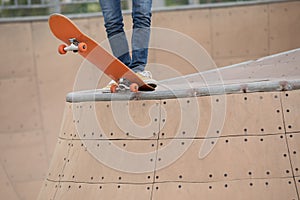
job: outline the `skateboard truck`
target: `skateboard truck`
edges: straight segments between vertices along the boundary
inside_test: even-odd
[[[70,45],[68,46],[64,44],[60,45],[58,49],[58,52],[61,54],[65,54],[69,51],[73,51],[74,53],[81,52],[85,52],[87,49],[87,44],[82,42],[80,42],[75,38],[71,38],[70,40],[69,38]]]
[[[132,83],[126,79],[125,78],[121,78],[118,82],[119,83],[112,84],[110,88],[111,93],[116,93],[118,90],[123,91],[130,90],[130,91],[135,93],[138,92],[139,87],[138,84],[134,83]]]

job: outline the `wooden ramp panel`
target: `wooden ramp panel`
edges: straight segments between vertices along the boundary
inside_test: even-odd
[[[298,199],[294,182],[292,178],[285,178],[281,179],[254,179],[230,181],[225,181],[206,183],[192,183],[180,182],[160,183],[154,184],[153,191],[153,200],[170,199],[174,200],[197,199],[244,199],[242,200],[265,199],[279,200],[286,199]]]
[[[300,155],[299,157],[300,151],[300,133],[295,133],[291,134],[287,134],[287,138],[289,149],[290,157],[293,170],[294,176],[300,176]]]
[[[158,138],[159,126],[159,116],[160,110],[159,101],[113,101],[109,102],[93,102],[77,103],[73,105],[74,112],[73,115],[76,129],[79,134],[80,139],[105,139],[154,139]]]
[[[69,154],[68,161],[64,169],[62,181],[69,181],[95,183],[148,183],[153,181],[155,158],[152,153],[148,156],[144,157],[140,160],[126,160],[124,154],[115,155],[111,152],[120,152],[113,149],[118,147],[121,152],[127,151],[140,153],[153,151],[157,148],[156,141],[130,140],[104,141],[96,140],[94,141],[74,141]],[[107,160],[114,163],[116,167],[128,164],[129,166],[123,171],[118,170],[104,164],[102,162]],[[145,173],[126,173],[126,169],[133,169],[137,170],[144,165],[148,169],[152,171]]]
[[[110,199],[116,200],[133,199],[149,200],[151,195],[152,185],[148,184],[136,184],[138,185],[130,184],[97,184],[83,183],[63,182],[59,187],[56,196],[55,194],[55,199],[63,200],[78,199],[87,199],[92,200],[105,199],[109,200]]]
[[[73,144],[74,143],[70,140],[68,140],[58,139],[58,141],[53,156],[48,172],[47,179],[53,181],[60,181],[63,175],[64,168],[67,162],[69,162],[69,154],[71,147]]]
[[[299,132],[300,130],[300,117],[299,119],[300,108],[299,104],[300,100],[300,91],[298,90],[294,91],[286,92],[282,93],[282,98],[283,110],[285,122],[285,126],[286,132]]]
[[[73,107],[74,105],[70,103],[66,103],[65,106],[64,112],[63,119],[60,132],[59,134],[59,138],[64,139],[71,140],[69,139],[74,139],[78,138],[78,133],[75,124],[76,122],[73,115]]]
[[[300,96],[300,92],[298,89],[297,91],[293,91],[285,92],[281,94],[282,98],[282,104],[284,116],[285,124],[285,129],[288,134],[286,135],[288,143],[291,162],[293,170],[294,176],[299,177],[295,179],[296,183],[298,186],[299,189],[300,181],[299,179],[300,174],[300,161],[299,157],[300,149],[300,133],[299,135],[300,127],[300,121],[299,116],[300,110],[299,106]],[[300,191],[298,188],[298,192],[300,192]]]
[[[55,195],[57,191],[60,186],[60,183],[59,182],[55,182],[47,180],[46,180],[42,186],[42,187],[37,199],[40,199],[51,200],[55,199]]]
[[[162,126],[160,138],[195,138],[213,137],[226,136],[249,135],[263,135],[284,133],[284,129],[280,99],[280,93],[275,92],[273,93],[260,93],[244,94],[220,95],[211,97],[189,98],[166,100],[162,102]]]
[[[299,199],[298,195],[300,182],[299,166],[300,136],[297,126],[299,109],[297,105],[299,91],[291,92],[276,92],[222,95],[217,96],[145,101],[125,101],[70,103],[66,104],[64,119],[57,145],[47,179],[38,199],[179,199],[283,199]],[[205,154],[201,154],[203,149],[209,150]],[[289,123],[293,126],[288,133]],[[135,155],[129,158],[127,153]]]
[[[271,178],[288,177],[292,176],[292,172],[289,161],[288,152],[284,135],[273,135],[256,137],[252,136],[230,137],[220,138],[208,156],[202,159],[199,158],[199,153],[204,142],[204,139],[199,139],[193,140],[191,145],[181,157],[172,164],[160,170],[156,171],[156,182],[175,181],[202,182],[230,180],[260,178]],[[178,154],[185,145],[189,145],[190,141],[187,139],[176,139],[176,141],[166,140],[160,140],[160,148],[168,148],[168,143],[172,142],[176,143],[177,148]],[[159,169],[167,165],[166,162],[169,162],[170,152],[166,151],[162,151],[158,153],[157,169]],[[172,155],[177,153],[177,152],[173,150]]]

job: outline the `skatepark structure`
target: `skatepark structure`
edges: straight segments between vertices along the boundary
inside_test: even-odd
[[[87,92],[73,92],[78,72],[85,64],[78,55],[58,56],[57,51],[58,41],[51,35],[46,18],[0,22],[1,42],[7,46],[1,49],[0,87],[1,95],[0,133],[1,163],[0,173],[1,199],[36,199],[39,192],[39,199],[81,199],[89,194],[91,199],[99,195],[108,199],[128,198],[163,199],[194,199],[201,197],[216,199],[299,199],[299,75],[299,50],[300,44],[299,1],[264,1],[256,4],[202,7],[153,11],[153,26],[173,29],[185,34],[205,48],[218,67],[227,66],[219,72],[211,65],[196,64],[203,67],[199,70],[176,54],[151,48],[149,56],[150,69],[158,80],[162,80],[160,89],[152,95],[95,95],[86,84],[79,88]],[[99,42],[105,39],[102,16],[70,16],[80,28]],[[118,153],[142,154],[146,160],[144,164],[134,157],[132,162],[125,162],[121,156],[99,157],[108,146],[117,147]],[[132,126],[123,123],[127,117],[117,112],[121,108],[126,109]],[[87,115],[97,122],[88,127],[81,125],[90,122],[82,120]],[[125,15],[126,29],[130,29],[130,15]],[[107,83],[108,79],[102,78],[97,88]],[[168,154],[170,148],[174,148],[174,154]],[[182,46],[178,40],[173,45]],[[269,55],[273,56],[258,60]],[[198,52],[188,52],[194,55]],[[220,124],[212,122],[225,122]]]
[[[300,179],[299,167],[300,135],[299,105],[300,97],[300,49],[233,66],[203,72],[160,82],[160,86],[155,92],[104,94],[97,90],[68,93],[63,123],[48,174],[38,199],[173,199],[177,200],[190,199],[278,199],[299,199]]]

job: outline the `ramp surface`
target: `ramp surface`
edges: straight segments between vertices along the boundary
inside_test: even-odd
[[[132,94],[103,94],[99,91],[87,91],[68,94],[62,126],[47,178],[39,195],[39,199],[173,199],[177,200],[202,198],[209,199],[299,199],[300,175],[299,171],[300,163],[300,121],[298,117],[300,113],[300,72],[299,67],[300,49],[218,70],[162,81],[161,86],[156,92]],[[178,84],[184,82],[189,84]]]

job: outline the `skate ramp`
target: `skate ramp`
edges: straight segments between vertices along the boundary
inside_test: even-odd
[[[177,200],[188,199],[279,199],[299,199],[300,179],[300,158],[300,123],[299,117],[300,86],[299,71],[300,48],[292,51],[237,65],[183,77],[163,81],[156,92],[144,94],[101,94],[98,90],[71,93],[67,95],[63,122],[49,171],[38,199],[173,199]]]
[[[1,42],[6,45],[1,50],[1,77],[0,82],[1,98],[1,143],[1,164],[0,175],[1,195],[2,199],[35,199],[46,176],[54,151],[63,115],[66,93],[72,91],[76,75],[82,63],[81,58],[74,54],[63,56],[57,55],[57,46],[61,43],[50,33],[47,18],[24,18],[2,21],[0,22]],[[218,66],[226,66],[276,53],[294,49],[300,47],[299,1],[290,0],[288,1],[263,1],[243,4],[242,2],[231,6],[218,4],[220,8],[214,5],[191,8],[181,8],[153,11],[153,27],[161,27],[176,30],[194,39],[206,49]],[[195,73],[186,61],[175,55],[168,52],[155,50],[149,51],[149,63],[158,63],[180,72],[175,76]],[[77,16],[71,17],[78,26],[97,41],[101,42],[106,38],[103,23],[103,18],[97,13],[91,16]],[[173,77],[168,70],[159,66],[152,70],[154,77],[160,80]],[[125,13],[124,17],[126,30],[131,29],[131,15]],[[104,86],[107,82],[104,80],[97,88]],[[182,44],[177,39],[174,43],[178,46]],[[197,51],[192,52],[197,55]]]

